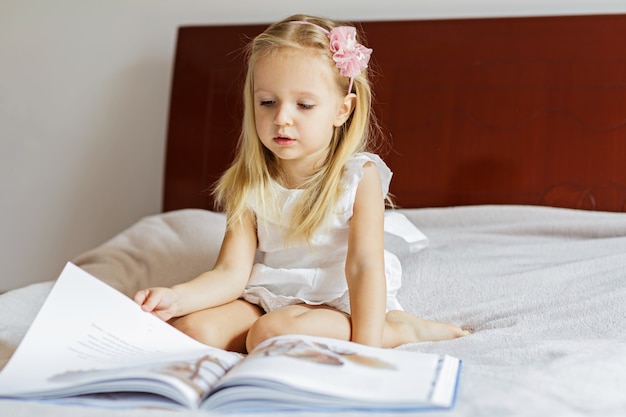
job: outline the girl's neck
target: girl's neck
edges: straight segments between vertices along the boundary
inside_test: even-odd
[[[281,186],[287,189],[300,189],[304,188],[305,184],[309,180],[310,176],[305,176],[289,174],[283,171],[277,180]]]
[[[307,183],[318,169],[321,162],[314,163],[302,161],[297,162],[295,161],[281,161],[279,168],[279,175],[277,180],[284,188],[291,189],[297,189],[306,188]]]

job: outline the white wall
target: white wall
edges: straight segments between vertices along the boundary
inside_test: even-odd
[[[166,121],[172,58],[177,25],[193,23],[228,23],[270,22],[296,12],[302,12],[349,20],[408,19],[603,13],[626,12],[625,0],[473,0],[317,0],[313,2],[298,2],[290,0],[232,0],[225,2],[214,0],[104,0],[87,2],[83,0],[0,0],[0,291],[56,277],[65,262],[81,252],[102,242],[143,216],[159,212],[160,207]]]

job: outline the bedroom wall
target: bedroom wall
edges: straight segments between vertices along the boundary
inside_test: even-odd
[[[625,13],[626,5],[623,0],[553,0],[549,2],[542,0],[440,0],[436,2],[411,0],[343,0],[319,0],[304,4],[286,0],[235,0],[218,5],[215,0],[112,0],[93,2],[77,0],[1,0],[0,8],[0,291],[55,278],[66,261],[109,238],[143,216],[158,213],[160,208],[167,109],[172,56],[177,26],[194,23],[234,23],[269,22],[298,11],[351,20],[451,18],[572,14]]]

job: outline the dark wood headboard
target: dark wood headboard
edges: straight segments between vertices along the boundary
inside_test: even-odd
[[[366,44],[374,49],[373,60],[376,111],[390,139],[389,151],[382,155],[394,172],[391,190],[399,207],[427,207],[478,204],[528,204],[626,212],[626,15],[376,22],[361,22],[366,35]],[[244,26],[196,26],[179,28],[171,93],[163,205],[164,211],[189,207],[214,208],[209,189],[230,162],[239,132],[243,70],[241,49],[248,39],[262,31],[266,25]]]

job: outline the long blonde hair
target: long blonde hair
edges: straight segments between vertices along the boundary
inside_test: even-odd
[[[260,58],[276,52],[282,48],[305,49],[309,53],[314,51],[335,68],[327,36],[319,27],[329,30],[341,24],[326,19],[303,15],[294,15],[269,27],[249,43],[246,51],[248,64],[243,94],[244,106],[242,128],[234,161],[215,186],[214,193],[218,207],[224,209],[227,215],[227,226],[232,227],[249,210],[250,192],[264,211],[281,210],[272,203],[272,197],[280,172],[277,159],[261,142],[255,129],[253,72],[255,64]],[[342,190],[340,182],[345,164],[355,153],[369,150],[373,139],[373,133],[379,131],[372,112],[372,94],[367,69],[354,78],[352,90],[356,95],[355,107],[347,121],[341,126],[334,129],[327,156],[320,167],[307,181],[292,213],[288,240],[309,240],[313,234],[324,222],[333,208]],[[337,94],[346,94],[350,81],[335,69]],[[305,21],[319,26],[289,23],[295,21]]]

